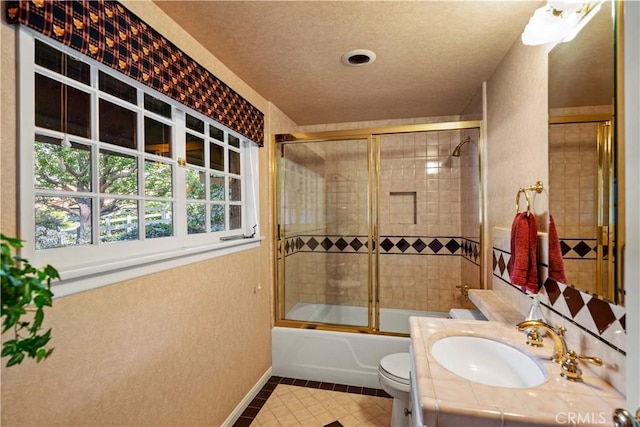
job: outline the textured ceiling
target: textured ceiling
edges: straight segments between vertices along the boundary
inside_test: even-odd
[[[162,1],[154,2],[238,76],[300,125],[460,114],[480,87],[489,77],[518,37],[540,1],[238,1]],[[377,59],[368,66],[350,67],[341,64],[341,55],[353,49],[369,49],[376,53]]]

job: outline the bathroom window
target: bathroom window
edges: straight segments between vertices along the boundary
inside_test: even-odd
[[[42,39],[27,29],[20,29],[20,99],[34,101],[22,103],[20,112],[21,196],[21,235],[25,243],[25,254],[37,264],[49,263],[60,270],[63,279],[94,275],[179,257],[185,252],[212,253],[221,247],[229,247],[232,237],[254,234],[256,224],[256,184],[256,145],[218,123],[53,41]]]

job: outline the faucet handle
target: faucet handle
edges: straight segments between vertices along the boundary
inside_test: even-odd
[[[601,358],[583,355],[578,355],[578,359],[585,362],[588,362],[596,366],[602,366],[603,362]]]
[[[582,372],[578,365],[578,361],[580,360],[591,363],[597,366],[602,366],[603,362],[601,358],[579,355],[573,350],[569,350],[566,354],[561,366],[561,376],[568,380],[573,381],[582,381]]]
[[[466,283],[462,285],[456,285],[456,288],[461,290],[460,291],[461,294],[465,299],[467,302],[469,299],[468,292],[469,294],[469,287]]]
[[[566,354],[561,366],[561,376],[566,379],[572,381],[582,381],[582,372],[578,365],[578,355],[574,350],[569,350]]]
[[[543,345],[543,340],[537,327],[533,327],[527,330],[527,337],[526,344],[530,346],[537,347],[542,347]]]

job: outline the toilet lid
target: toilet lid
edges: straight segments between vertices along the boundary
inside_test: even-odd
[[[388,355],[381,359],[380,363],[380,367],[385,375],[394,380],[400,383],[409,385],[410,381],[409,377],[410,369],[409,353],[396,353],[394,354]]]

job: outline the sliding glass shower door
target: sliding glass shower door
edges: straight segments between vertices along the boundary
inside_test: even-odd
[[[312,134],[280,135],[275,145],[276,195],[275,206],[277,253],[276,322],[279,326],[331,329],[398,335],[409,334],[409,316],[447,317],[451,308],[470,308],[460,291],[463,285],[473,288],[481,288],[480,180],[479,159],[481,135],[480,122],[453,122]]]
[[[277,144],[277,188],[276,215],[278,226],[278,318],[293,321],[371,328],[369,312],[372,306],[371,276],[373,272],[370,253],[372,249],[372,171],[371,138],[328,140]]]

